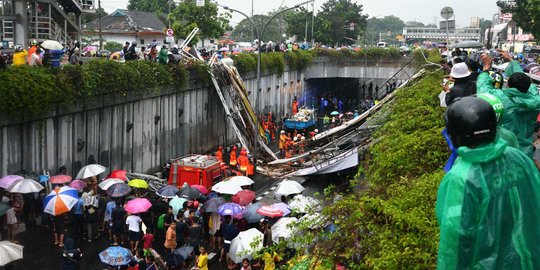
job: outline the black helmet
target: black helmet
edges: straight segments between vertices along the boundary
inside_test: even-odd
[[[482,143],[487,143],[493,141],[495,138],[497,125],[497,121],[495,112],[491,105],[486,101],[477,97],[464,97],[454,102],[446,111],[445,116],[446,127],[452,141],[454,147],[467,146],[475,146]]]

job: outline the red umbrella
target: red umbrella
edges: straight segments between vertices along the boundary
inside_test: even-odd
[[[247,190],[238,191],[232,198],[231,201],[239,204],[243,206],[250,205],[248,204],[252,203],[256,196],[254,191],[245,189]]]
[[[56,175],[51,177],[50,176],[49,182],[53,184],[64,184],[70,182],[72,179],[72,177],[68,175]]]
[[[127,172],[124,170],[115,170],[111,172],[108,178],[114,178],[121,179],[125,181],[127,181]]]
[[[262,206],[260,209],[256,210],[257,213],[263,216],[265,216],[273,218],[277,217],[281,217],[283,216],[283,212],[281,210],[271,206],[265,205],[266,206]]]
[[[208,191],[207,188],[201,185],[191,185],[192,188],[195,188],[202,192],[202,193],[206,195],[207,193],[208,195]]]

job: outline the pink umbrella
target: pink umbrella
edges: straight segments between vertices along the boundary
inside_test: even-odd
[[[86,183],[84,181],[76,179],[77,180],[73,180],[69,185],[69,186],[78,190],[78,191],[82,191],[86,186]]]
[[[70,182],[72,179],[72,177],[67,175],[54,175],[56,176],[52,176],[49,180],[50,183],[55,184],[62,184]]]
[[[125,181],[127,181],[127,172],[124,170],[115,170],[110,173],[110,175],[106,178],[114,178],[121,179]]]
[[[271,217],[272,218],[284,216],[282,215],[284,214],[281,210],[271,206],[265,205],[266,206],[262,206],[260,209],[256,210],[257,213],[263,216]]]
[[[24,177],[17,175],[8,175],[1,178],[0,179],[0,187],[5,189],[12,185],[12,184],[18,180],[24,179]]]
[[[152,206],[151,202],[148,199],[144,198],[137,198],[127,202],[125,209],[128,212],[133,214],[145,212]]]
[[[248,204],[252,203],[256,196],[255,192],[250,190],[246,190],[248,189],[237,192],[232,198],[231,201],[239,204],[243,206],[250,205]]]
[[[207,188],[201,185],[191,185],[192,188],[195,188],[202,192],[202,193],[206,195],[207,193],[208,195],[208,191]]]

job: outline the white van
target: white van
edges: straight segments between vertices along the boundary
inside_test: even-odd
[[[387,47],[387,43],[385,42],[379,42],[375,45],[378,47],[385,48]]]

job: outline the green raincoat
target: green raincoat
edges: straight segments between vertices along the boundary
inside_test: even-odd
[[[436,214],[440,228],[440,238],[437,269],[441,270],[452,269],[513,269],[540,269],[540,216],[540,176],[532,160],[516,148],[508,147],[506,141],[497,137],[493,142],[474,148],[462,147],[458,148],[458,157],[452,168],[444,177],[439,187],[436,205]]]
[[[168,53],[167,49],[163,48],[161,48],[161,51],[160,49],[157,59],[158,57],[158,62],[161,64],[167,64],[168,57]]]
[[[483,72],[478,76],[477,83],[477,94],[488,93],[499,98],[503,104],[505,112],[499,121],[499,125],[513,132],[517,137],[521,150],[528,156],[532,158],[534,151],[533,141],[534,139],[534,124],[540,111],[540,97],[535,84],[532,83],[527,93],[522,93],[518,90],[514,88],[507,88],[500,90],[493,87],[490,76],[488,72]],[[523,72],[518,62],[512,61],[504,72],[509,76],[517,72]]]

